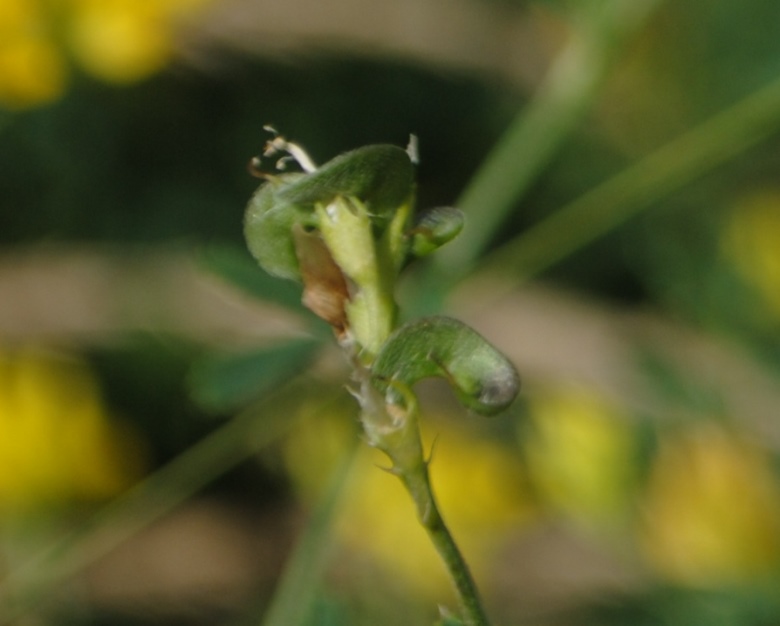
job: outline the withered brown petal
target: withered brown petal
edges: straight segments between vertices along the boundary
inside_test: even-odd
[[[340,269],[333,259],[327,247],[317,232],[308,232],[299,224],[294,224],[292,231],[294,244],[304,288],[302,301],[305,306],[332,326],[340,336],[347,330],[347,320],[345,306],[350,297],[347,283]]]

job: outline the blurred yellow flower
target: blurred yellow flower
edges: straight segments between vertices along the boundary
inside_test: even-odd
[[[146,77],[162,69],[172,57],[175,21],[205,5],[205,0],[70,0],[73,5],[68,38],[73,54],[86,71],[103,80],[119,83],[130,83]]]
[[[59,97],[63,92],[67,81],[68,69],[65,59],[70,56],[88,73],[102,80],[120,84],[128,84],[145,78],[162,69],[170,60],[173,54],[175,33],[179,23],[202,8],[210,0],[60,0],[56,2],[41,0],[1,0],[0,5],[0,104],[10,108],[23,108],[46,103]]]
[[[86,365],[77,359],[29,349],[0,354],[0,510],[17,511],[39,506],[62,503],[72,499],[99,499],[113,495],[127,487],[139,477],[141,468],[139,440],[106,416],[94,378]]]
[[[668,579],[688,585],[703,586],[733,583],[769,572],[780,565],[780,487],[769,457],[764,450],[713,424],[703,424],[664,439],[652,467],[644,503],[641,544],[649,563]]]
[[[49,102],[59,97],[64,91],[67,73],[64,57],[52,39],[47,16],[39,3],[32,0],[4,0],[0,4],[0,104],[13,108],[24,108]]]
[[[124,83],[134,82],[158,71],[168,62],[172,52],[172,43],[167,16],[158,3],[152,3],[141,0],[94,0],[78,2],[78,10],[73,13],[70,25],[68,41],[75,58],[86,71],[97,77],[111,82]]]
[[[444,518],[477,577],[484,577],[507,532],[525,524],[533,514],[531,499],[527,492],[523,468],[517,455],[495,442],[482,439],[455,425],[449,420],[436,421],[439,432],[425,438],[429,449],[435,439],[430,469],[432,484]],[[380,469],[388,466],[388,459],[379,451],[363,446],[358,464],[361,472],[352,476],[344,505],[337,522],[337,535],[346,546],[378,563],[389,573],[423,594],[440,595],[451,587],[446,572],[426,533],[417,520],[414,504],[397,477]],[[313,486],[321,483],[330,470],[323,462],[347,454],[356,436],[354,429],[349,427],[348,414],[320,415],[304,424],[290,440],[286,452],[287,469],[301,493],[314,494]],[[333,443],[343,441],[343,447]]]
[[[723,240],[723,248],[726,256],[734,262],[737,269],[747,282],[755,288],[763,298],[774,315],[780,315],[780,190],[767,190],[746,197],[737,205],[724,231]]]
[[[544,391],[530,396],[529,425],[524,441],[525,453],[531,480],[543,502],[555,510],[578,522],[595,529],[625,519],[633,492],[636,473],[636,452],[633,428],[628,417],[596,393],[580,388],[566,387]]]

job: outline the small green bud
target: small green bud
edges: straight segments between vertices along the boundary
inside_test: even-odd
[[[437,207],[426,211],[418,217],[413,227],[408,233],[410,240],[410,252],[416,257],[426,256],[453,239],[460,233],[464,226],[465,216],[461,210],[451,207]]]

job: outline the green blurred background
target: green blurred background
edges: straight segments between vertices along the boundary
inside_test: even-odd
[[[508,354],[520,371],[525,389],[510,413],[488,421],[466,414],[439,383],[421,385],[427,442],[436,441],[431,472],[444,514],[470,561],[495,623],[539,625],[767,625],[780,623],[780,424],[780,135],[780,6],[768,0],[619,1],[421,0],[263,3],[249,0],[2,0],[0,27],[0,624],[274,624],[268,614],[288,556],[323,501],[334,506],[309,555],[311,579],[298,586],[299,624],[433,624],[438,604],[454,604],[443,571],[415,523],[412,505],[370,451],[360,448],[348,471],[341,467],[359,441],[354,403],[343,387],[349,373],[322,326],[301,310],[299,287],[265,277],[243,248],[243,209],[258,184],[246,167],[268,139],[267,124],[304,146],[318,164],[361,144],[419,142],[418,205],[460,205],[468,212],[464,241],[409,272],[400,299],[408,314],[438,311],[464,318]]]

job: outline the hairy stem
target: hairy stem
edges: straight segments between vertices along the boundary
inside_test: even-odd
[[[407,471],[397,471],[400,477],[415,502],[420,522],[425,529],[446,567],[460,599],[464,622],[468,626],[487,626],[489,621],[484,611],[477,587],[469,568],[451,533],[445,523],[439,510],[431,487],[427,463],[423,463]]]
[[[360,392],[357,396],[362,408],[361,418],[369,443],[386,453],[393,463],[391,471],[399,477],[415,503],[419,521],[425,529],[441,558],[451,578],[460,601],[464,622],[468,626],[489,626],[489,621],[483,608],[478,590],[469,568],[453,537],[445,523],[438,508],[430,482],[428,466],[424,453],[418,423],[418,412],[416,398],[410,389],[404,389],[406,406],[387,404],[373,385],[368,371],[358,366],[354,372],[360,383]]]

